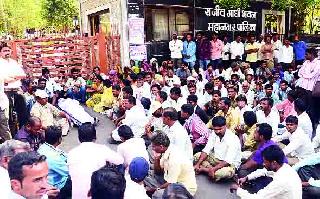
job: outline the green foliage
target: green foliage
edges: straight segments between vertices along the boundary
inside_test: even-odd
[[[10,32],[11,34],[20,35],[27,28],[38,28],[44,26],[44,21],[41,16],[41,2],[38,0],[0,0],[0,15],[1,19],[0,26],[0,32]]]
[[[77,12],[77,8],[75,0],[43,0],[42,9],[42,14],[43,18],[47,20],[47,25],[56,27],[60,29],[61,29],[72,26],[73,17],[78,15]]]
[[[15,36],[21,36],[25,29],[41,29],[53,26],[57,31],[64,29],[64,30],[69,27],[73,27],[72,22],[74,16],[78,15],[77,4],[77,0],[0,0],[0,33],[9,33]]]
[[[216,0],[215,2],[222,6],[222,7],[229,8],[243,8],[243,9],[247,8],[249,4],[249,0]]]

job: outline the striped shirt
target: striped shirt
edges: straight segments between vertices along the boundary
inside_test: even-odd
[[[209,135],[210,135],[210,131],[206,126],[206,124],[202,121],[198,115],[194,114],[188,118],[184,125],[184,127],[187,131],[189,134],[191,138],[193,143],[196,145],[204,145],[207,143]]]

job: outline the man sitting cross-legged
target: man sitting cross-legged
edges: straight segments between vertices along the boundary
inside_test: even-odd
[[[257,148],[246,162],[240,166],[238,173],[238,177],[242,178],[246,176],[255,170],[263,168],[263,158],[262,153],[264,149],[270,146],[275,145],[277,144],[271,140],[272,134],[272,128],[269,124],[265,123],[257,124],[257,128],[254,134],[254,139],[257,143]],[[250,181],[252,182],[246,186],[246,188],[249,192],[254,193],[255,193],[267,185],[272,181],[272,179],[267,177],[262,177],[264,178],[258,178],[254,180]],[[287,163],[287,160],[285,160],[285,163]]]
[[[265,169],[259,169],[245,177],[239,179],[238,184],[233,184],[229,190],[236,190],[236,194],[243,199],[290,199],[302,199],[302,190],[301,181],[298,175],[293,168],[291,168],[288,164],[284,163],[285,156],[282,150],[277,145],[273,145],[266,148],[262,153],[264,164]],[[267,176],[273,178],[272,182],[262,189],[256,193],[252,194],[246,190],[239,187],[248,181],[250,181],[259,177],[264,177],[262,176]]]
[[[207,174],[216,181],[226,178],[231,178],[235,175],[235,170],[239,167],[241,159],[241,146],[239,138],[226,127],[226,118],[219,116],[212,118],[212,125],[214,133],[212,133],[208,139],[208,142],[202,152],[195,155],[194,160],[195,165],[194,166],[195,171],[198,173],[202,172]]]

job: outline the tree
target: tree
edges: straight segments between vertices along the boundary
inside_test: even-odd
[[[41,1],[37,0],[0,0],[0,18],[1,16],[0,25],[0,32],[10,33],[16,36],[22,34],[25,29],[32,28],[38,28],[42,27],[45,23],[41,16]]]
[[[57,28],[58,29],[62,30],[72,26],[73,17],[78,15],[78,12],[75,0],[43,0],[42,9],[42,15],[45,20],[46,18],[47,24],[48,26],[52,26]]]
[[[219,4],[224,7],[231,8],[247,8],[249,4],[249,0],[216,0],[215,2]]]

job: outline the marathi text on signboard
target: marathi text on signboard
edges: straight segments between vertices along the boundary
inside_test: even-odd
[[[129,29],[129,43],[134,44],[144,44],[144,18],[130,18],[128,19]]]
[[[206,19],[207,23],[207,30],[212,31],[217,33],[221,31],[232,31],[230,32],[239,31],[241,32],[246,31],[256,31],[256,29],[257,23],[256,25],[257,17],[257,12],[238,9],[230,9],[230,10],[222,8],[218,5],[217,5],[213,8],[204,8],[200,10],[199,16],[201,16]]]
[[[129,49],[130,59],[133,60],[140,61],[147,60],[147,50],[146,45],[130,45]]]

